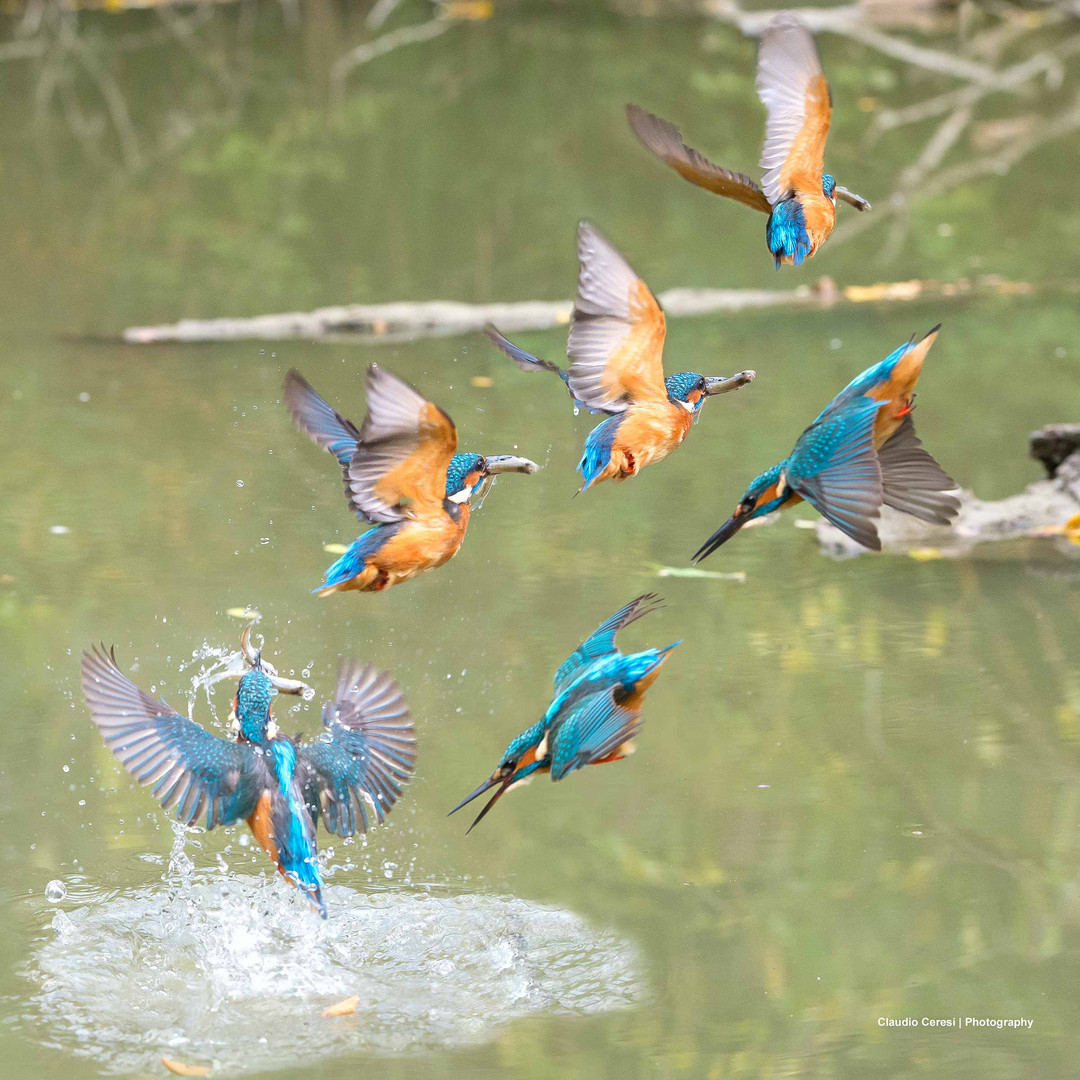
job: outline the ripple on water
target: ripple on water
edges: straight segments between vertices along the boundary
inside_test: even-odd
[[[148,1068],[163,1055],[198,1061],[234,1073],[283,1068],[342,1054],[396,1054],[456,1047],[488,1040],[513,1019],[538,1015],[593,1014],[639,1004],[644,996],[637,952],[631,943],[592,926],[573,912],[509,897],[387,891],[366,895],[337,884],[326,890],[332,918],[319,920],[300,896],[281,881],[197,871],[185,881],[108,897],[57,914],[25,970],[38,987],[31,1022],[44,1042],[95,1058],[108,1073],[124,1074]],[[321,1008],[351,994],[361,999],[354,1017],[321,1019]]]

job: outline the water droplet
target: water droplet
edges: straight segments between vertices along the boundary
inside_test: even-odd
[[[67,894],[66,888],[62,881],[55,879],[46,884],[44,894],[46,899],[51,903],[58,903],[65,899]]]
[[[270,543],[270,537],[260,537],[259,541],[260,545],[265,546]]]
[[[78,400],[83,403],[87,403],[92,399],[89,393],[85,391],[78,393]]]
[[[54,535],[66,535],[70,533],[70,527],[63,525],[54,525],[49,527],[49,532]]]
[[[243,488],[244,486],[244,481],[238,479],[236,482],[236,487],[239,488]]]

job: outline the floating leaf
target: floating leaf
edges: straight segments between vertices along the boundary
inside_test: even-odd
[[[330,1006],[322,1011],[321,1016],[324,1018],[330,1018],[354,1014],[358,1008],[359,1000],[359,996],[352,996]]]
[[[248,607],[233,607],[226,610],[225,614],[230,617],[245,620],[257,620],[261,618],[260,613],[255,609]]]
[[[909,557],[917,561],[932,561],[944,558],[943,552],[939,548],[927,547],[918,547],[908,550]]]
[[[348,549],[346,545],[335,543],[331,543],[323,545],[323,550],[331,554],[338,555],[342,555],[346,553]]]
[[[743,584],[746,580],[746,572],[720,572],[700,569],[693,567],[674,567],[661,565],[654,568],[657,577],[693,578],[736,581]]]
[[[167,1070],[176,1075],[184,1077],[206,1077],[210,1075],[210,1068],[206,1066],[190,1064],[162,1057],[160,1062]]]
[[[494,380],[488,376],[474,376],[470,378],[470,383],[473,387],[480,388],[491,388],[494,384]]]

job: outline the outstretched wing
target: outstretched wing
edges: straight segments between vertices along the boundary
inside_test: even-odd
[[[328,731],[320,740],[300,746],[298,754],[302,791],[314,821],[321,812],[326,830],[344,838],[369,828],[369,812],[381,824],[413,774],[416,757],[416,738],[404,697],[398,684],[387,674],[370,665],[353,661],[342,664],[334,697],[323,709],[323,721]]]
[[[372,363],[367,374],[368,412],[360,432],[360,445],[348,466],[348,479],[352,505],[356,513],[374,522],[391,522],[417,516],[432,507],[441,506],[445,496],[447,469],[457,446],[456,428],[448,415],[395,375]]]
[[[175,807],[177,820],[190,825],[202,818],[206,828],[231,824],[254,813],[260,793],[271,781],[264,757],[247,745],[224,740],[170,709],[168,705],[147,695],[123,675],[116,664],[114,652],[101,646],[83,654],[81,669],[83,695],[93,719],[111,751],[140,785],[153,784],[152,794],[168,812]]]
[[[653,294],[616,249],[590,223],[581,222],[578,231],[579,280],[567,346],[569,361],[569,387],[574,396],[591,408],[620,413],[635,401],[666,400],[662,361],[666,320]]]
[[[946,492],[956,490],[958,485],[923,447],[915,432],[912,414],[908,412],[895,432],[880,448],[877,455],[882,475],[883,501],[888,506],[931,523],[948,525],[960,509],[959,500]]]
[[[609,758],[634,737],[641,727],[640,712],[617,704],[614,695],[614,688],[609,688],[583,699],[574,706],[567,717],[556,725],[548,736],[551,756],[551,776],[553,781],[558,781],[572,771]]]
[[[796,188],[809,189],[820,188],[824,167],[824,150],[831,117],[831,97],[811,32],[797,16],[783,11],[771,21],[763,33],[759,52],[756,88],[768,114],[765,141],[760,161],[763,170],[762,187],[769,202],[774,206]]]
[[[626,106],[629,125],[640,142],[657,158],[669,166],[690,182],[711,192],[734,199],[752,208],[769,213],[772,207],[759,185],[747,176],[715,165],[694,149],[683,142],[681,134],[676,126],[633,104]]]
[[[878,517],[883,500],[881,471],[873,441],[874,420],[883,403],[859,396],[813,425],[801,436],[791,456],[786,482],[824,517],[857,542],[872,550],[880,550],[881,546],[874,519]]]
[[[322,449],[334,455],[342,467],[346,498],[362,520],[372,520],[357,510],[353,502],[349,482],[348,467],[359,445],[360,433],[353,423],[333,409],[296,370],[292,369],[287,373],[284,383],[284,397],[286,406],[295,424],[314,442]]]
[[[556,696],[569,685],[580,671],[596,659],[616,653],[615,638],[617,632],[626,626],[663,606],[663,599],[652,593],[637,597],[603,622],[559,667],[553,680]]]

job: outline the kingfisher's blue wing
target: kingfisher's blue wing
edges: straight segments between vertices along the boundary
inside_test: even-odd
[[[637,597],[606,620],[562,663],[555,674],[554,685],[556,695],[564,690],[584,668],[597,659],[616,652],[615,637],[619,630],[662,606],[663,600],[652,593]]]
[[[867,369],[854,378],[840,393],[836,395],[819,415],[815,423],[823,419],[857,397],[870,395],[879,387],[889,382],[893,372],[899,362],[916,344],[914,336],[883,360]]]
[[[300,747],[301,784],[309,809],[316,820],[321,812],[326,830],[344,838],[367,829],[369,811],[381,824],[413,774],[416,757],[416,738],[404,697],[398,684],[387,674],[368,664],[351,661],[342,664],[334,697],[323,709],[323,720],[328,732],[319,740]]]
[[[872,550],[880,550],[881,545],[873,519],[879,516],[883,498],[881,470],[873,444],[874,423],[877,412],[885,403],[858,396],[806,430],[798,441],[788,461],[786,482],[824,517],[857,542]]]
[[[549,736],[552,781],[558,781],[570,772],[609,757],[623,745],[631,740],[641,727],[640,712],[616,704],[613,686],[583,699],[574,706],[569,715],[555,726]]]
[[[270,782],[269,770],[261,754],[248,745],[222,739],[143,692],[120,672],[112,650],[106,652],[103,646],[84,653],[81,666],[83,695],[94,721],[111,751],[141,785],[153,784],[152,793],[167,812],[176,807],[176,818],[187,825],[202,820],[206,827],[229,825],[253,814],[260,794]]]
[[[348,477],[348,466],[358,448],[360,433],[354,424],[331,407],[294,368],[287,373],[284,384],[284,400],[290,414],[297,426],[322,449],[334,455],[342,467],[346,497],[353,509],[362,520],[371,520],[352,503]]]

